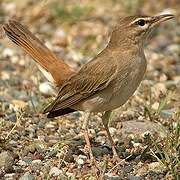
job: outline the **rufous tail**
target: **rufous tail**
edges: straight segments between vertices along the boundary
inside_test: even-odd
[[[10,19],[8,23],[3,25],[3,28],[6,34],[13,42],[19,46],[35,60],[38,64],[40,69],[48,80],[52,82],[57,86],[61,86],[61,85],[64,81],[65,80],[75,72],[63,61],[63,60],[59,58],[49,49],[36,37],[25,27],[18,22]]]

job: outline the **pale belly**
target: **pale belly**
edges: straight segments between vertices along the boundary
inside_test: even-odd
[[[142,80],[143,79],[146,67],[147,66],[144,66],[140,68],[139,67],[135,69],[135,70],[131,72],[122,80],[118,80],[113,83],[107,87],[107,88],[96,94],[81,102],[74,106],[73,107],[74,109],[79,110],[94,112],[100,112],[112,110],[117,108],[123,105],[133,94],[139,85]]]

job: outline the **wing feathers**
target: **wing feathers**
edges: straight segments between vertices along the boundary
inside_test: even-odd
[[[91,70],[93,69],[97,71],[91,71],[87,69],[89,67],[85,67],[85,70],[81,69],[80,71],[69,79],[60,90],[57,97],[54,102],[47,107],[44,111],[44,113],[56,111],[59,109],[64,109],[70,107],[71,107],[84,99],[85,99],[93,95],[98,91],[103,89],[106,88],[111,81],[114,74],[116,70],[116,66],[112,66],[108,68],[106,68],[108,72],[98,71],[97,70],[97,65],[94,69],[90,64]]]

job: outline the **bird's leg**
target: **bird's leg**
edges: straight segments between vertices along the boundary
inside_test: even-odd
[[[84,130],[84,137],[86,142],[86,146],[87,145],[90,156],[90,159],[93,159],[94,158],[93,155],[91,146],[88,132],[89,118],[90,120],[89,116],[90,118],[90,112],[85,112],[84,115],[84,120],[82,129]]]
[[[114,141],[110,133],[108,125],[109,123],[110,116],[112,111],[107,111],[103,114],[102,119],[102,121],[107,134],[108,139],[109,139],[112,149],[113,153],[113,158],[119,161],[120,159],[118,155],[116,150]]]
[[[85,112],[84,119],[83,127],[82,127],[84,131],[84,136],[86,143],[86,144],[88,148],[89,153],[91,162],[92,163],[94,175],[97,176],[97,171],[98,167],[95,159],[93,155],[93,154],[90,141],[88,132],[88,128],[90,117],[90,112]]]

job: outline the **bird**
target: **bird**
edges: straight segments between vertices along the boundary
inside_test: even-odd
[[[161,23],[175,17],[171,14],[165,14],[161,15],[157,15],[153,16],[141,15],[130,16],[119,18],[116,24],[113,28],[109,42],[105,48],[96,56],[93,59],[82,66],[79,71],[70,73],[70,75],[62,82],[57,95],[55,99],[45,108],[43,113],[49,118],[60,116],[77,111],[84,111],[84,121],[83,126],[85,139],[89,149],[90,157],[93,158],[93,154],[88,134],[88,126],[91,113],[102,112],[102,122],[107,133],[107,136],[112,146],[113,158],[120,160],[116,149],[115,144],[109,130],[108,125],[111,112],[115,109],[125,104],[137,89],[144,77],[146,71],[147,63],[144,51],[144,46],[151,32]],[[10,38],[15,41],[12,34],[8,33],[7,26],[5,30]],[[61,70],[57,68],[57,70],[61,75]]]

